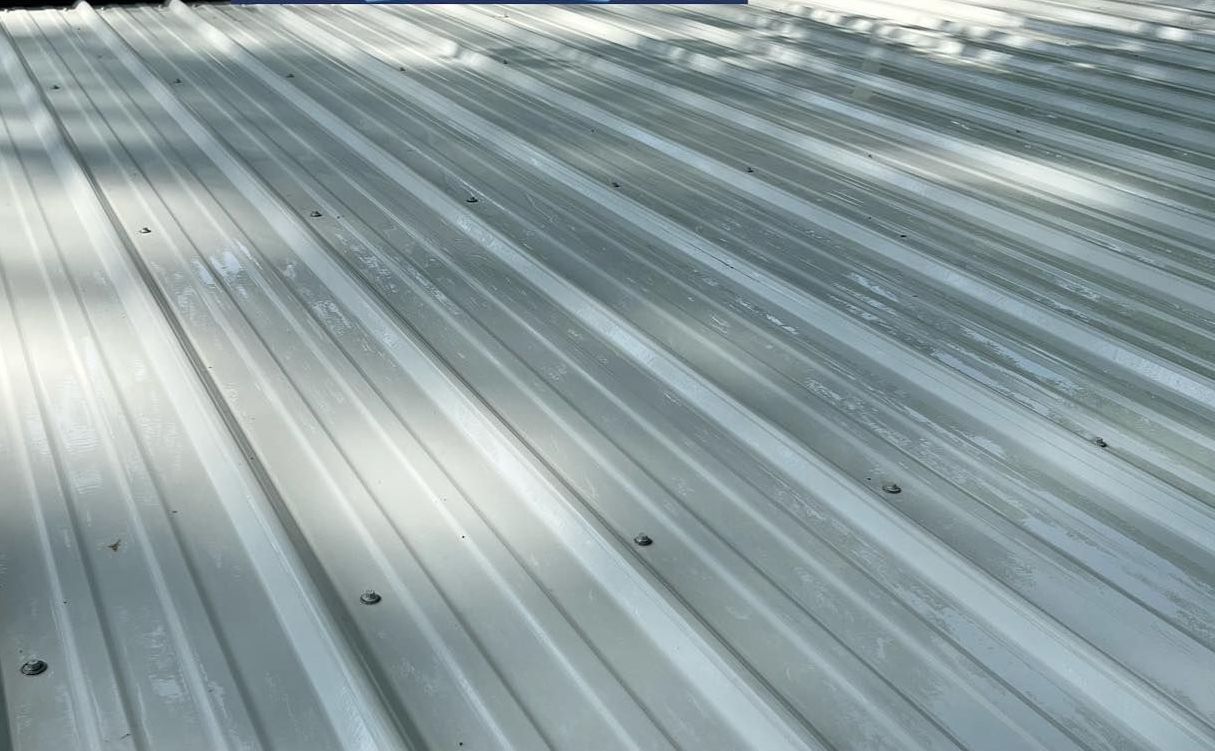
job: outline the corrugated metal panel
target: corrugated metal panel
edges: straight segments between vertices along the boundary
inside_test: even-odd
[[[0,664],[7,736],[15,749],[784,749],[1210,749],[1215,743],[1215,225],[1215,23],[1209,7],[1086,0],[825,0],[810,5],[770,0],[746,8],[500,8],[185,7],[6,11],[1,18],[0,345]],[[50,668],[34,677],[18,669],[37,658]]]

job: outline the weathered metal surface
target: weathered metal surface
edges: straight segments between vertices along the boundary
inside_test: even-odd
[[[768,0],[748,7],[154,7],[3,12],[0,45],[0,662],[6,737],[14,749],[869,749],[1209,749],[1215,746],[1215,137],[1215,24],[1209,7],[1118,2]]]

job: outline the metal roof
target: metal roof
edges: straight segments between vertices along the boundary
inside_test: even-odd
[[[1211,3],[1095,0],[767,0],[745,7],[80,7],[0,13],[0,489],[0,734],[16,749],[930,749],[1211,749],[1215,744],[1215,43]]]

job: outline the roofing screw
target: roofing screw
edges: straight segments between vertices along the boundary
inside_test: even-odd
[[[140,234],[149,234],[153,231],[149,228],[147,227],[143,227],[137,231]]]
[[[754,171],[755,170],[751,167],[749,166],[745,168],[745,171],[748,173],[753,173]]]
[[[174,78],[173,84],[182,84],[182,79],[178,78],[176,78],[175,80]]]
[[[1108,443],[1104,439],[1100,437],[1095,437],[1092,441],[1095,445],[1099,447],[1104,448],[1108,447]]]
[[[294,78],[294,74],[292,73],[288,73],[284,76],[287,78]]]
[[[643,533],[644,534],[639,534],[633,538],[634,543],[639,546],[644,547],[652,545],[653,541],[649,536]]]
[[[57,84],[53,84],[50,88],[53,90],[60,90],[61,86]]]
[[[477,203],[478,199],[474,196],[468,196],[470,197],[466,198],[466,203]]]
[[[36,676],[45,672],[48,668],[48,664],[44,661],[40,659],[33,659],[26,662],[21,666],[20,671],[23,675],[30,676]]]
[[[616,181],[612,181],[611,183],[611,187],[616,188],[621,188],[620,184]]]
[[[309,216],[314,218],[323,216],[321,212],[316,210],[314,210],[310,212]]]
[[[887,482],[882,484],[882,490],[887,493],[892,494],[898,494],[902,492],[902,488],[897,484],[893,482]]]
[[[374,605],[382,601],[382,597],[376,591],[369,589],[363,592],[359,598],[361,603],[367,605]]]

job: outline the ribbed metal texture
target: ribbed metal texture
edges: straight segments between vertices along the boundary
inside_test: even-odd
[[[1,738],[19,751],[90,749],[757,749],[1207,750],[1215,744],[1215,17],[1197,4],[1023,0],[767,0],[748,7],[159,7],[18,11],[0,13],[0,599]]]

